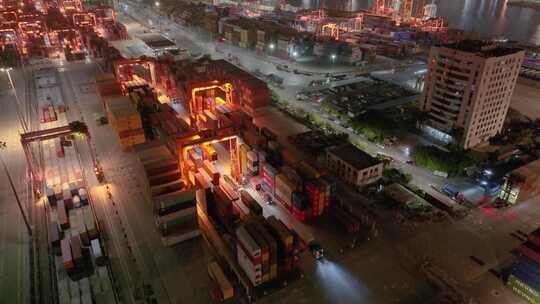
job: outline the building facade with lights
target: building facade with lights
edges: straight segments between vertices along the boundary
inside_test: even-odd
[[[445,143],[454,142],[466,149],[485,143],[501,131],[524,56],[524,50],[503,47],[481,41],[466,40],[461,42],[443,46],[436,46],[431,49],[428,64],[428,72],[423,93],[421,99],[421,109],[428,113],[428,120],[423,126],[423,130],[430,135]]]

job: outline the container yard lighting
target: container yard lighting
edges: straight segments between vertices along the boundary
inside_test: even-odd
[[[298,54],[295,50],[292,55],[294,56],[292,57],[297,57],[298,55]]]
[[[156,1],[155,4],[156,7],[159,7],[160,6],[160,2]]]
[[[332,54],[331,56],[331,60],[334,60],[332,61],[336,60],[337,56],[336,54]]]
[[[271,44],[270,42],[269,47],[270,50],[274,50],[275,48],[275,46],[272,42]]]

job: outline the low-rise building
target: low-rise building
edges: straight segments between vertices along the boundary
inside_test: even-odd
[[[505,176],[504,183],[500,193],[499,198],[510,204],[514,204],[528,199],[540,194],[540,160],[535,160],[514,170]]]
[[[382,177],[383,169],[383,163],[370,155],[350,144],[340,146],[327,149],[327,165],[328,169],[335,173],[338,177],[347,182],[356,186],[363,186],[374,182]]]

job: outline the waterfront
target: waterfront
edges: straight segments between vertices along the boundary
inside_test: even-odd
[[[514,40],[536,44],[540,44],[540,11],[535,9],[515,6],[506,6],[506,0],[439,0],[435,2],[438,6],[438,14],[447,19],[450,27],[476,31],[484,35],[488,34],[505,37]],[[372,1],[368,0],[349,0],[348,5],[336,5],[336,1],[344,1],[342,0],[334,0],[325,2],[330,6],[332,5],[344,7],[349,7],[353,10],[367,9]],[[307,8],[318,6],[318,0],[291,0],[291,4],[301,6]]]

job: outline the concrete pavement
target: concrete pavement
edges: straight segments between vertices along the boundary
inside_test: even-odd
[[[30,258],[29,254],[30,246],[30,239],[18,207],[4,171],[0,167],[0,298],[7,303],[28,303],[30,299]],[[31,195],[28,191],[26,173],[26,161],[19,140],[19,134],[22,130],[17,115],[16,100],[9,88],[6,75],[1,72],[0,77],[0,141],[6,142],[6,149],[0,149],[1,156],[5,161],[16,188],[18,194],[22,202],[25,213],[29,216]],[[19,70],[10,71],[16,85],[21,83],[23,87],[17,92],[24,95],[24,81]]]

